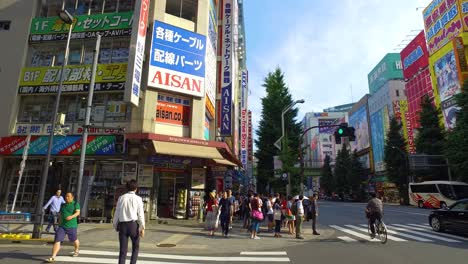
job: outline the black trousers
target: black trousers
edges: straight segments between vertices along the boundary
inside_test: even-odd
[[[317,216],[314,214],[313,213],[311,218],[312,222],[312,229],[314,233],[316,232],[316,228]]]
[[[138,258],[140,237],[139,234],[139,227],[137,222],[120,222],[118,227],[119,231],[119,242],[120,246],[119,257],[119,264],[125,264],[128,248],[128,238],[130,237],[132,244],[132,254],[130,264],[136,264]]]
[[[226,235],[228,235],[230,222],[230,214],[221,214],[220,217],[220,221],[222,229],[222,233]]]
[[[380,220],[381,222],[382,214],[378,212],[372,212],[374,213],[370,213],[369,215],[370,225],[371,223],[370,227],[372,234],[375,234],[375,222],[378,218],[379,222]]]

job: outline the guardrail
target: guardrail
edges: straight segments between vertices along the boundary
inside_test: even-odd
[[[23,234],[35,234],[35,237],[40,238],[42,233],[42,229],[44,222],[44,214],[36,215],[31,213],[15,212],[0,212],[0,238],[19,238],[14,235]],[[38,226],[38,230],[35,230],[35,228],[28,228],[31,230],[25,230],[24,227],[29,225]],[[25,236],[20,238],[26,238]],[[12,224],[14,227],[12,228]]]

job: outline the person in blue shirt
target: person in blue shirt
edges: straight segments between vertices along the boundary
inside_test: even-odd
[[[50,205],[50,211],[48,221],[49,222],[47,227],[45,231],[49,233],[50,229],[51,225],[56,233],[57,229],[58,217],[60,212],[61,206],[61,205],[65,203],[64,199],[61,195],[61,189],[57,190],[55,195],[51,197],[47,203],[43,208],[44,212]]]

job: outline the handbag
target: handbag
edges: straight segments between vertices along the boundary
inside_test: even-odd
[[[274,210],[274,220],[281,220],[282,213],[281,210]]]
[[[263,219],[263,215],[261,211],[259,210],[253,210],[252,212],[252,216],[255,220],[262,221]]]

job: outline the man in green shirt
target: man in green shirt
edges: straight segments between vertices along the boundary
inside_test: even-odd
[[[72,193],[66,193],[65,199],[66,203],[61,206],[59,217],[59,227],[56,232],[54,241],[54,245],[52,251],[52,256],[45,261],[50,263],[55,262],[56,256],[60,249],[60,245],[65,239],[65,235],[67,235],[70,242],[74,242],[74,247],[75,249],[72,256],[76,257],[79,253],[79,241],[77,238],[78,217],[80,213],[80,206],[78,202],[74,201],[74,197]]]

